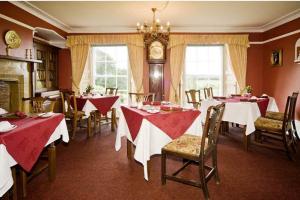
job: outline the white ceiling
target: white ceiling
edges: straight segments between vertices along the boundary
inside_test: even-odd
[[[273,2],[269,1],[259,2],[224,2],[174,1],[170,1],[164,9],[157,13],[157,17],[163,22],[171,21],[171,31],[176,32],[220,32],[224,31],[233,32],[237,32],[264,31],[273,27],[281,21],[294,19],[300,16],[300,1],[279,1]],[[167,1],[158,1],[154,2],[144,1],[118,1],[96,1],[92,2],[74,1],[62,1],[58,2],[44,1],[23,2],[23,4],[33,10],[33,14],[37,13],[46,16],[68,32],[134,32],[136,23],[146,21],[150,22],[152,19],[151,7],[156,7],[161,10]]]

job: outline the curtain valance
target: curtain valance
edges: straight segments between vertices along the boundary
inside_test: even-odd
[[[225,35],[212,35],[192,34],[172,34],[174,35],[170,35],[169,48],[180,45],[197,44],[228,44],[239,45],[247,47],[249,47],[249,43],[248,34]]]

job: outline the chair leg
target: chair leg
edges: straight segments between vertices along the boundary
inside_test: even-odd
[[[90,115],[87,119],[87,136],[88,138],[91,137],[91,131],[92,133],[91,128],[91,117]]]
[[[73,118],[72,127],[73,125],[72,130],[72,139],[76,138],[75,137],[77,126],[77,118],[75,117]]]
[[[201,185],[204,196],[205,199],[208,200],[209,200],[209,194],[206,181],[205,178],[205,172],[204,165],[203,163],[199,163],[199,172]]]
[[[162,153],[161,158],[161,184],[164,185],[166,184],[166,180],[165,176],[166,172],[166,155],[163,151]]]
[[[12,167],[11,170],[12,168],[12,173],[14,184],[13,182],[12,194],[12,198],[13,200],[17,200],[17,180],[16,171],[16,167]]]
[[[215,177],[214,175],[216,183],[216,184],[220,184],[220,180],[218,171],[217,158],[217,150],[215,149],[212,154],[212,157],[213,167],[215,171]]]
[[[115,132],[113,131],[115,131],[115,127],[116,115],[116,109],[114,108],[112,108],[111,115],[111,131]],[[107,119],[107,114],[106,117]]]
[[[49,181],[51,181],[55,180],[56,174],[56,148],[54,143],[51,143],[48,148],[48,160],[49,164],[48,171],[48,177]]]

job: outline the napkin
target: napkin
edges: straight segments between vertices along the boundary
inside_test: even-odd
[[[0,109],[0,115],[8,113],[5,109],[1,108]]]
[[[9,129],[13,126],[9,123],[11,122],[5,121],[1,121],[0,124],[0,131],[4,131]]]

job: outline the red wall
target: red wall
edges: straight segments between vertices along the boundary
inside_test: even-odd
[[[0,33],[1,37],[0,42],[0,55],[6,55],[6,46],[4,37],[6,32],[10,30],[15,30],[20,37],[22,41],[20,47],[16,49],[10,49],[9,51],[9,55],[19,57],[25,58],[26,50],[27,49],[33,49],[33,43],[32,30],[25,28],[10,22],[1,18],[0,19]]]
[[[59,81],[58,86],[59,84],[59,89],[66,89],[71,90],[72,88],[72,83],[71,79],[72,73],[71,58],[71,54],[69,49],[61,49],[60,51],[59,49],[58,62],[59,70],[58,77]]]
[[[271,42],[268,43],[263,46],[263,88],[264,92],[271,96],[275,98],[281,112],[285,111],[284,110],[285,104],[287,96],[292,94],[293,91],[300,91],[300,65],[295,63],[294,64],[295,54],[295,45],[296,41],[300,38],[300,33],[294,35]],[[283,65],[279,67],[272,67],[270,64],[270,56],[271,52],[276,49],[282,49],[283,61]],[[297,119],[300,119],[300,102],[298,99],[296,113]]]

